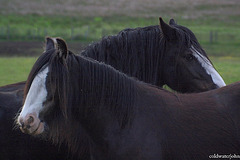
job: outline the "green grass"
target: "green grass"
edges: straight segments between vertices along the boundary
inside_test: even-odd
[[[158,17],[152,18],[131,17],[123,16],[96,17],[56,16],[43,16],[32,14],[34,15],[17,15],[12,14],[8,15],[0,15],[0,41],[31,41],[33,40],[42,42],[45,36],[61,37],[68,41],[70,40],[74,41],[87,42],[95,41],[99,39],[103,36],[116,34],[125,28],[133,28],[159,24]],[[240,18],[232,16],[224,22],[209,17],[198,19],[184,19],[180,17],[175,18],[178,24],[185,26],[193,31],[203,48],[207,51],[208,55],[217,56],[240,56],[240,49],[239,45],[240,41],[240,21],[236,21]],[[210,41],[210,31],[213,35],[213,39],[212,44]],[[169,17],[163,17],[168,24]]]
[[[234,57],[210,57],[215,67],[219,73],[220,73],[224,80],[226,84],[230,84],[234,82],[240,81],[240,58]]]
[[[20,57],[7,58],[1,57],[0,60],[0,86],[13,83],[22,81],[26,80],[29,73],[33,65],[37,58],[35,57],[28,58]]]
[[[37,58],[36,57],[28,58],[21,57],[5,58],[1,57],[0,60],[0,86],[26,80],[29,73],[33,65]],[[240,58],[232,57],[210,57],[210,58],[215,66],[215,67],[222,76],[226,83],[227,84],[234,83],[232,82],[240,81]]]
[[[0,40],[36,40],[42,40],[46,36],[54,36],[63,37],[64,39],[68,39],[80,41],[87,41],[89,42],[100,38],[105,35],[115,34],[125,28],[134,28],[140,26],[144,26],[149,25],[158,24],[158,19],[154,19],[152,18],[148,19],[142,18],[120,17],[117,18],[113,17],[80,17],[58,16],[49,16],[27,15],[0,15]]]

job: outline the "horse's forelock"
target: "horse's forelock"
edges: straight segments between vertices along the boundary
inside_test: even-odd
[[[177,30],[177,32],[179,40],[179,45],[181,46],[186,48],[184,49],[191,49],[189,48],[194,47],[201,55],[205,57],[211,62],[206,53],[201,46],[198,41],[196,37],[193,32],[189,29],[183,26],[175,24],[175,25],[172,26]],[[181,48],[183,49],[185,48]]]
[[[67,59],[63,59],[56,54],[55,55],[51,57],[49,64],[49,85],[51,93],[55,102],[58,102],[58,106],[60,110],[65,118],[68,118],[68,107],[67,109],[68,98],[67,93],[69,92],[68,89],[70,86],[71,85],[68,78],[69,78],[68,75]],[[70,55],[68,55],[68,59]]]
[[[189,29],[183,26],[179,25],[177,25],[177,24],[173,26],[176,28],[178,35],[181,40],[182,41],[178,41],[180,42],[182,46],[186,46],[187,48],[191,48],[191,46],[192,46],[198,50],[202,50],[202,48],[199,43],[196,37],[193,32]],[[206,56],[206,54],[207,53],[202,53],[205,54],[204,56]]]

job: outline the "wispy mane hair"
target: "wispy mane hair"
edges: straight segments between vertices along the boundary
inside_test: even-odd
[[[104,37],[98,42],[96,42],[88,46],[85,50],[80,53],[83,55],[95,59],[101,62],[104,62],[116,68],[120,71],[137,78],[142,81],[156,85],[161,86],[158,83],[162,73],[160,68],[163,67],[163,62],[162,58],[164,57],[163,53],[165,52],[165,40],[159,27],[159,25],[154,26],[150,26],[141,28],[129,29],[125,29],[119,32],[117,35]]]
[[[60,102],[56,106],[60,106],[60,110],[67,116],[74,116],[75,113],[77,117],[86,117],[91,110],[99,111],[100,112],[107,109],[114,113],[119,122],[122,127],[130,120],[133,113],[133,108],[135,89],[133,80],[124,74],[119,72],[110,66],[87,58],[82,56],[77,56],[69,51],[68,57],[64,60],[54,53],[50,60],[49,65],[49,75],[51,90],[53,97],[55,103]]]

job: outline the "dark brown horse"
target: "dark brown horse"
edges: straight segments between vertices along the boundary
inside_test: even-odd
[[[109,66],[81,56],[77,56],[67,49],[65,42],[61,39],[47,38],[47,50],[37,61],[34,65],[29,75],[25,90],[25,94],[24,105],[18,118],[18,123],[23,132],[33,135],[41,135],[45,133],[55,142],[60,143],[67,143],[72,152],[80,155],[83,148],[87,148],[94,159],[115,160],[140,160],[145,159],[149,160],[170,159],[199,159],[204,160],[215,154],[240,154],[240,139],[239,135],[240,123],[240,83],[235,84],[208,92],[191,94],[175,94],[162,89],[156,88],[150,85],[131,78]],[[88,144],[86,147],[82,144]]]

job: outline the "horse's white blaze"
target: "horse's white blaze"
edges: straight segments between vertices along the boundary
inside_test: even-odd
[[[39,72],[33,80],[32,84],[31,85],[28,93],[26,99],[19,117],[25,117],[27,114],[32,113],[36,113],[38,117],[39,113],[43,107],[43,103],[46,99],[47,95],[46,85],[45,84],[48,71],[48,67],[43,70],[44,71]]]
[[[207,58],[202,55],[192,46],[191,49],[192,53],[193,51],[193,56],[199,61],[202,66],[206,71],[206,73],[210,75],[214,83],[219,87],[227,86],[226,85],[224,81],[217,71],[215,69]]]

